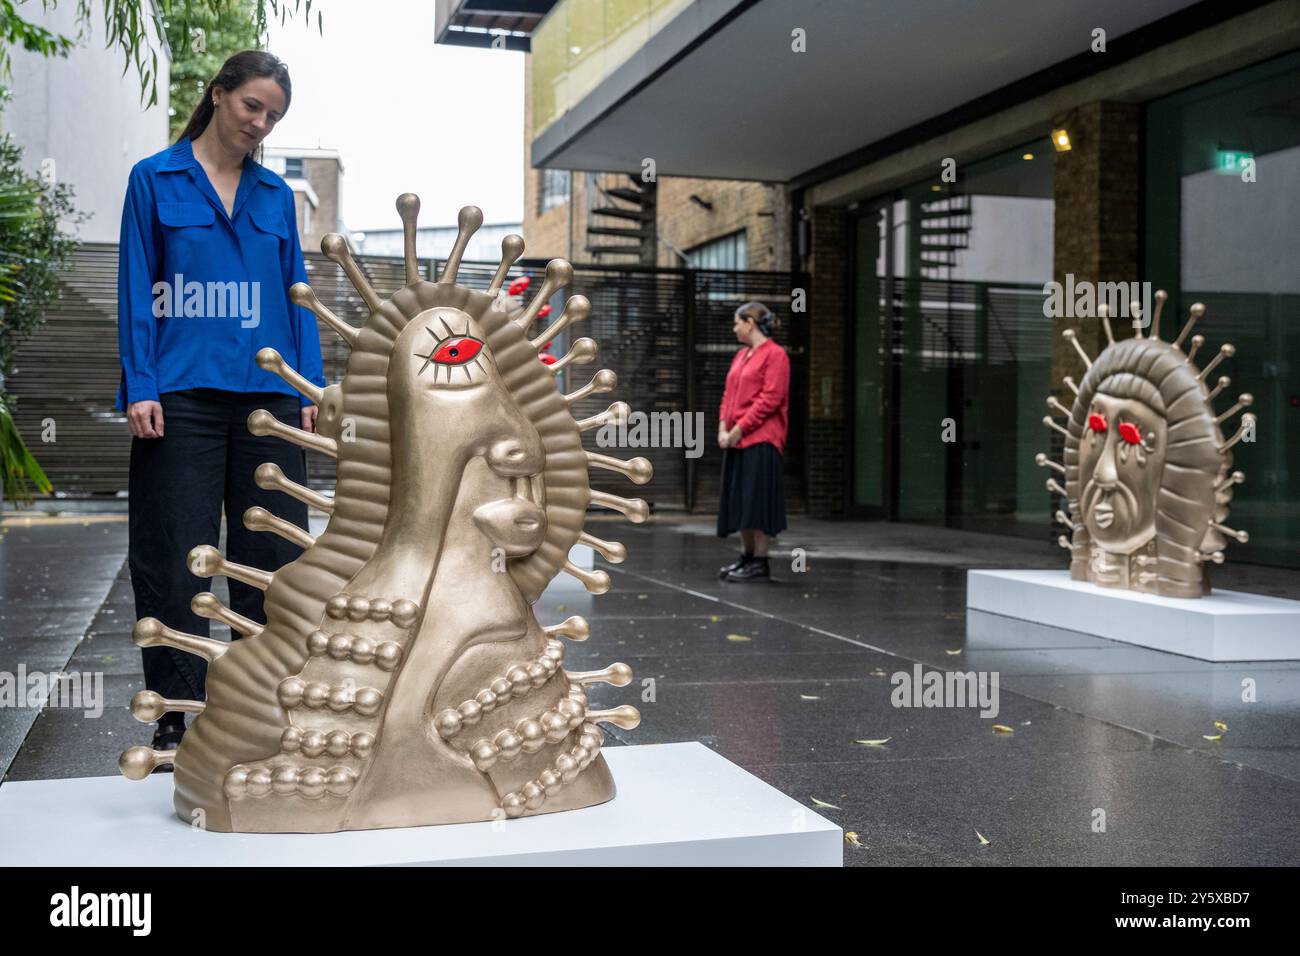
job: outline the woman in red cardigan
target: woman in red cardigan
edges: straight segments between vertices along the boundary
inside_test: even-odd
[[[782,456],[787,436],[790,365],[786,351],[769,337],[780,325],[779,319],[761,302],[751,301],[741,306],[734,314],[733,327],[737,340],[744,346],[733,358],[720,408],[718,442],[724,453],[717,535],[724,538],[739,529],[743,548],[742,556],[719,571],[721,580],[739,582],[770,579],[768,556],[769,539],[786,529]]]

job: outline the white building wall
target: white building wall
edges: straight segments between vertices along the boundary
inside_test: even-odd
[[[23,149],[26,166],[35,173],[51,163],[55,179],[75,186],[75,207],[91,216],[77,231],[83,241],[118,242],[121,213],[130,169],[137,161],[167,146],[171,52],[151,30],[151,48],[158,51],[158,104],[145,111],[142,107],[139,78],[133,65],[123,76],[123,54],[117,49],[105,49],[101,9],[96,4],[84,37],[66,58],[46,57],[13,48],[12,78],[7,84],[13,96],[0,116],[0,129],[10,133]],[[58,34],[77,37],[74,1],[66,0],[48,11],[38,3],[25,3],[17,8],[21,16]]]

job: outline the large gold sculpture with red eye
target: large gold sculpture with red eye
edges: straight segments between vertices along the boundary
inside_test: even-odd
[[[124,775],[139,780],[161,763],[174,762],[177,815],[219,831],[314,832],[490,820],[591,806],[614,797],[614,783],[600,751],[604,723],[632,729],[640,715],[629,705],[602,710],[588,702],[593,684],[627,685],[632,673],[623,663],[580,673],[564,669],[566,642],[587,640],[589,627],[580,616],[542,625],[532,607],[554,576],[567,572],[595,594],[609,589],[609,574],[577,567],[568,557],[574,545],[587,545],[612,563],[624,560],[624,547],[584,531],[588,505],[610,507],[638,523],[648,516],[646,503],[590,490],[588,467],[616,470],[640,485],[651,478],[648,460],[623,461],[584,450],[580,432],[627,418],[625,403],[578,422],[569,411],[576,400],[614,388],[615,374],[605,369],[567,396],[556,388],[560,371],[595,358],[596,343],[583,337],[549,365],[538,352],[591,310],[587,298],[574,294],[539,337],[527,335],[573,272],[567,261],[551,260],[537,294],[526,305],[505,290],[509,271],[524,249],[520,236],[505,237],[502,260],[485,291],[455,284],[464,250],[483,216],[475,206],[461,210],[456,244],[437,283],[423,280],[415,252],[417,197],[406,193],[396,203],[404,224],[406,285],[385,299],[371,287],[340,236],[326,236],[321,249],[343,269],[370,312],[360,328],[331,313],[304,284],[289,291],[352,349],[342,382],[318,389],[266,348],[257,360],[320,406],[317,434],[290,428],[262,410],[250,416],[249,429],[337,458],[337,485],[332,499],[289,481],[273,464],[257,468],[256,482],[302,500],[330,516],[319,538],[258,508],[242,516],[248,527],[289,538],[306,549],[300,558],[273,573],[232,564],[208,546],[190,553],[195,573],[226,575],[265,589],[266,625],[239,617],[208,593],[194,598],[195,613],[227,623],[244,639],[229,643],[177,632],[150,618],[136,623],[135,643],[167,645],[208,658],[207,701],[170,701],[144,691],[131,704],[141,721],[176,709],[198,713],[176,752],[129,748],[118,762]],[[509,289],[521,294],[529,283],[516,278]]]
[[[1248,534],[1225,525],[1234,486],[1244,481],[1244,473],[1232,470],[1232,447],[1255,436],[1256,417],[1246,412],[1235,435],[1225,440],[1220,425],[1253,403],[1247,392],[1224,413],[1216,413],[1212,402],[1231,381],[1223,376],[1212,389],[1206,384],[1210,373],[1236,350],[1226,343],[1202,370],[1192,360],[1205,339],[1190,332],[1206,309],[1195,303],[1180,334],[1171,343],[1160,340],[1159,321],[1166,294],[1159,290],[1151,317],[1133,305],[1134,338],[1115,341],[1107,307],[1101,306],[1101,319],[1108,344],[1094,360],[1087,355],[1071,329],[1064,333],[1087,368],[1078,384],[1069,376],[1063,381],[1075,396],[1071,408],[1049,396],[1048,409],[1067,416],[1063,426],[1049,414],[1043,422],[1064,438],[1062,463],[1040,452],[1035,461],[1058,472],[1065,484],[1051,477],[1046,488],[1066,499],[1068,511],[1058,510],[1054,517],[1071,531],[1057,541],[1071,552],[1071,577],[1100,585],[1191,599],[1210,593],[1208,564],[1223,562],[1227,538],[1245,542]]]

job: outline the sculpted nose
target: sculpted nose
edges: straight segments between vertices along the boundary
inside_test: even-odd
[[[1115,458],[1115,448],[1114,441],[1108,437],[1094,471],[1094,480],[1103,487],[1112,487],[1118,483],[1118,475]]]

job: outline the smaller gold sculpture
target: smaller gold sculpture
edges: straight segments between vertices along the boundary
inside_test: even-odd
[[[1167,294],[1158,290],[1146,338],[1139,304],[1131,305],[1136,337],[1116,342],[1105,304],[1099,308],[1108,344],[1094,361],[1088,357],[1071,329],[1063,332],[1088,368],[1080,383],[1063,379],[1076,396],[1070,409],[1053,397],[1047,398],[1048,409],[1068,416],[1064,427],[1047,415],[1043,423],[1065,436],[1063,465],[1040,453],[1035,460],[1064,476],[1064,487],[1053,477],[1046,488],[1068,499],[1069,514],[1058,510],[1055,517],[1072,531],[1057,542],[1071,551],[1071,578],[1103,585],[1174,597],[1195,598],[1210,593],[1208,563],[1222,564],[1227,538],[1246,543],[1247,533],[1226,527],[1233,486],[1245,480],[1242,471],[1232,471],[1232,447],[1244,438],[1252,440],[1257,418],[1246,412],[1234,437],[1225,440],[1220,425],[1254,401],[1246,392],[1224,413],[1216,413],[1212,402],[1231,380],[1224,375],[1211,390],[1206,383],[1210,373],[1236,350],[1226,343],[1200,371],[1193,360],[1205,338],[1192,335],[1186,354],[1181,347],[1206,307],[1192,304],[1186,324],[1172,344],[1159,339],[1159,320]]]

